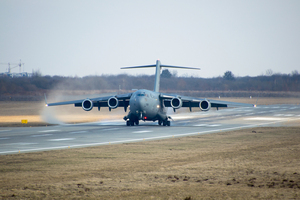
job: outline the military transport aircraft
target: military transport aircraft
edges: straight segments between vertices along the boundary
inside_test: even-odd
[[[77,107],[82,107],[84,111],[89,111],[93,109],[93,107],[97,107],[100,112],[100,107],[108,107],[110,111],[118,107],[123,107],[126,113],[128,106],[130,110],[127,116],[123,118],[126,122],[127,126],[139,125],[139,121],[158,121],[158,125],[169,126],[171,117],[167,115],[165,107],[172,107],[174,111],[182,107],[188,107],[191,112],[193,107],[199,107],[201,111],[207,111],[214,106],[215,108],[233,106],[239,107],[240,106],[252,107],[255,105],[249,104],[221,101],[199,98],[190,97],[178,95],[162,93],[159,92],[161,67],[201,70],[199,68],[185,67],[162,65],[159,59],[157,60],[155,65],[128,67],[124,67],[120,69],[143,68],[156,67],[154,91],[150,91],[145,89],[140,89],[134,92],[125,94],[95,98],[70,101],[45,104],[48,106],[53,106],[73,104]]]

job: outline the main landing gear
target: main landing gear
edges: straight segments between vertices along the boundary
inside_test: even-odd
[[[127,122],[126,120],[126,125],[129,126],[139,125],[139,120],[132,121],[134,120],[128,120]]]
[[[159,120],[158,123],[158,125],[169,126],[170,126],[170,121],[166,120]]]

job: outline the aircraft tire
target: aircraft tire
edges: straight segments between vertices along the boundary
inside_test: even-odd
[[[135,123],[137,125],[139,125],[139,120],[136,120]]]
[[[130,121],[126,121],[126,125],[129,126],[130,126]]]
[[[130,119],[130,125],[133,126],[134,126],[134,121],[131,121]]]
[[[170,126],[170,121],[167,121],[167,126]]]
[[[167,121],[165,119],[163,122],[163,126],[166,126],[167,125]]]
[[[158,120],[158,125],[161,126],[162,122],[161,120]]]

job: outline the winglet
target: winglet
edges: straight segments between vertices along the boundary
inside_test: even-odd
[[[46,95],[44,92],[45,102],[45,106],[48,106]]]

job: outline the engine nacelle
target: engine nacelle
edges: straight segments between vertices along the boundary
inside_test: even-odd
[[[108,107],[112,109],[114,109],[118,107],[119,102],[117,98],[116,97],[112,97],[108,99]]]
[[[88,111],[92,110],[93,106],[93,102],[89,99],[85,99],[84,101],[83,99],[82,106],[83,110]]]
[[[199,108],[200,106],[201,111],[208,111],[211,107],[211,103],[209,101],[205,100],[201,101],[199,104]]]
[[[176,97],[175,97],[171,100],[170,104],[171,102],[171,107],[174,109],[178,109],[182,107],[182,100],[180,98]]]

